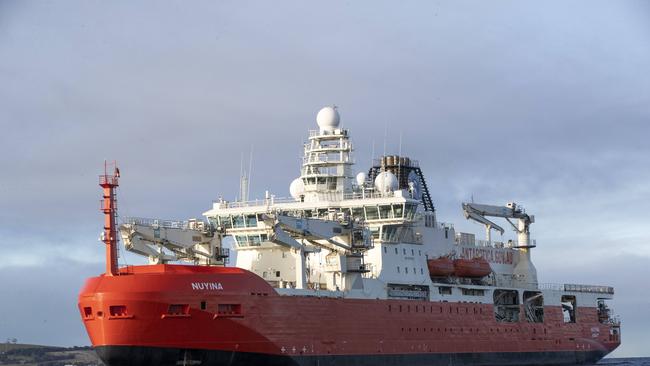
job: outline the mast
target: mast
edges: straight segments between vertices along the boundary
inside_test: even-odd
[[[111,164],[114,168],[113,174],[108,174],[108,165],[105,161],[105,170],[104,174],[99,176],[99,184],[103,189],[103,198],[100,209],[104,214],[104,231],[101,238],[106,246],[106,276],[113,276],[118,274],[117,247],[117,238],[116,221],[117,209],[116,204],[115,189],[119,186],[118,181],[120,174],[115,161]]]

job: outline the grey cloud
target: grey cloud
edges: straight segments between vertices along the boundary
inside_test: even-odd
[[[101,248],[95,239],[101,228],[97,179],[103,159],[117,159],[123,174],[119,196],[120,214],[173,218],[197,217],[220,194],[232,200],[237,192],[240,157],[254,147],[253,196],[262,196],[266,188],[280,196],[288,195],[288,184],[299,172],[299,154],[308,129],[315,127],[315,114],[322,105],[336,103],[356,145],[357,170],[367,170],[374,141],[376,156],[383,151],[384,131],[388,128],[387,153],[398,153],[400,132],[403,152],[420,161],[432,189],[440,220],[455,222],[457,229],[481,233],[483,229],[462,219],[459,204],[473,195],[478,201],[496,203],[517,200],[538,216],[533,231],[539,242],[536,263],[543,278],[556,281],[583,273],[587,282],[616,283],[623,297],[635,287],[608,272],[585,272],[580,269],[600,266],[609,252],[620,255],[612,270],[638,277],[644,267],[628,264],[649,258],[647,219],[649,168],[650,74],[644,72],[650,61],[649,4],[644,1],[557,1],[532,3],[515,1],[410,2],[320,3],[196,2],[192,4],[126,1],[51,3],[3,0],[0,4],[0,249],[10,256],[0,256],[1,284],[10,275],[21,286],[34,286],[38,278],[63,261],[70,273],[58,272],[50,298],[63,313],[67,345],[85,341],[74,309],[68,309],[80,280],[94,269],[101,271]],[[18,322],[1,317],[0,337],[17,332],[28,341],[52,343],[57,339],[54,328],[40,328],[33,322],[20,331]],[[31,295],[16,293],[16,303],[0,305],[0,313],[16,312],[16,319],[29,319]],[[624,320],[649,327],[647,319],[626,304]],[[639,355],[646,351],[638,341],[623,345],[618,355]],[[565,256],[581,254],[578,268],[554,268]],[[51,256],[44,261],[28,260],[41,252]]]

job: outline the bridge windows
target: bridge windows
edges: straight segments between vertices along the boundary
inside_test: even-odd
[[[366,206],[365,209],[366,215],[366,219],[369,220],[374,220],[379,219],[379,212],[377,207],[375,206]]]
[[[394,218],[393,212],[391,206],[392,205],[381,205],[380,207],[379,205],[380,218],[383,219],[390,219]]]
[[[410,220],[414,219],[416,213],[417,205],[415,204],[407,204],[405,205],[406,217],[409,221]]]
[[[393,205],[394,217],[397,218],[402,218],[403,216],[404,211],[403,206],[402,204],[395,204],[397,205]]]
[[[248,214],[250,215],[246,215],[246,226],[249,227],[257,227],[257,216],[254,214]]]
[[[238,247],[260,246],[262,242],[268,240],[267,234],[254,234],[250,235],[234,235],[234,237]]]

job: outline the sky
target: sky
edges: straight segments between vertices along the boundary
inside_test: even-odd
[[[217,197],[236,198],[241,159],[253,150],[251,197],[262,197],[266,189],[280,198],[288,195],[289,183],[298,176],[303,142],[321,106],[336,105],[355,142],[356,171],[367,171],[373,154],[401,152],[421,162],[440,221],[455,223],[457,230],[483,234],[483,228],[462,218],[461,201],[501,204],[515,200],[537,217],[531,231],[539,246],[532,253],[541,282],[606,284],[617,287],[614,309],[623,321],[623,344],[613,356],[648,356],[650,317],[650,227],[648,220],[650,193],[650,3],[644,0],[510,1],[239,1],[0,1],[0,300],[0,341],[13,336],[21,342],[70,346],[89,344],[76,308],[76,298],[84,279],[103,272],[103,246],[97,239],[102,227],[97,180],[105,159],[118,161],[122,175],[119,196],[119,215],[184,219],[201,215]]]

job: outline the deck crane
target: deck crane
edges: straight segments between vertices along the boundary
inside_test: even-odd
[[[466,219],[470,219],[486,225],[487,240],[490,241],[490,233],[491,229],[498,231],[503,235],[504,229],[485,217],[498,217],[505,218],[513,227],[518,234],[518,241],[514,249],[519,251],[517,263],[513,271],[513,279],[517,285],[524,286],[534,284],[536,287],[537,281],[537,277],[536,270],[530,259],[530,249],[536,247],[535,243],[530,241],[530,224],[534,223],[534,215],[528,215],[522,207],[511,201],[504,206],[499,206],[471,203],[462,203],[463,211]],[[513,223],[510,219],[517,219],[517,224]]]
[[[529,228],[530,224],[534,223],[534,216],[526,214],[525,210],[514,202],[510,202],[503,206],[499,206],[471,203],[462,203],[463,212],[466,219],[470,219],[486,225],[486,241],[491,242],[491,229],[500,232],[502,236],[505,229],[485,217],[498,217],[505,218],[512,226],[518,234],[518,243],[517,247],[522,248],[531,248],[536,245],[531,245]],[[517,226],[510,219],[518,219]]]

